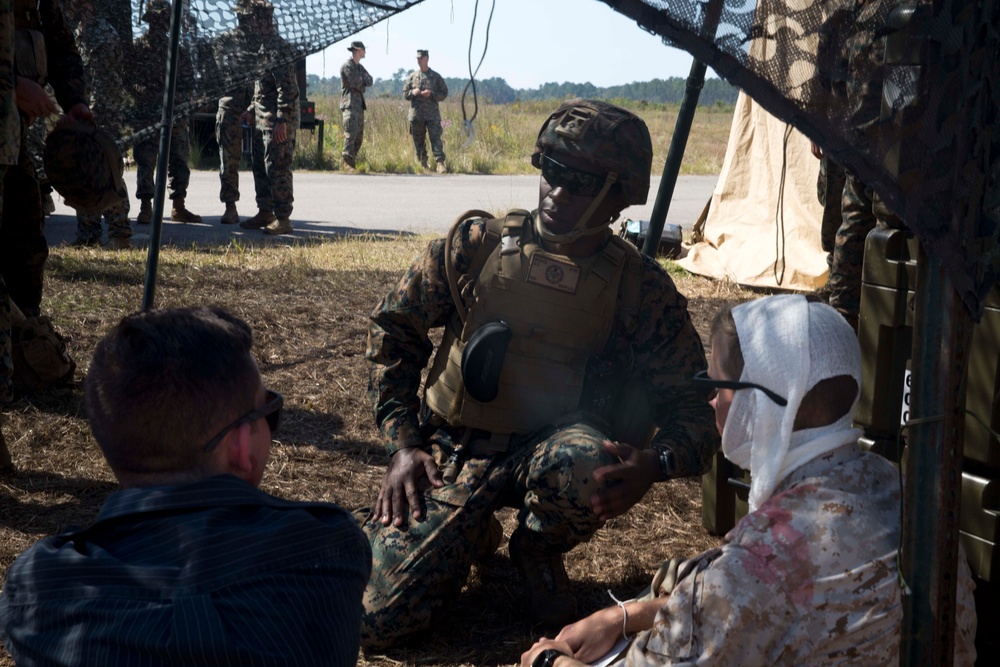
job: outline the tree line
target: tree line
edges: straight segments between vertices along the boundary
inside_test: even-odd
[[[580,97],[604,99],[619,99],[660,103],[680,103],[685,91],[686,79],[678,77],[631,83],[607,87],[601,87],[588,83],[546,83],[534,89],[514,89],[502,77],[475,80],[475,90],[479,98],[497,104],[508,104],[519,100],[526,101]],[[718,78],[710,78],[705,81],[699,100],[700,105],[735,105],[739,89]],[[408,70],[400,69],[389,79],[376,78],[366,94],[371,97],[398,97],[402,95],[403,86]],[[307,83],[310,94],[340,95],[340,77],[322,78],[315,74],[307,74]],[[458,98],[464,90],[468,100],[473,92],[468,79],[444,77],[451,96]]]

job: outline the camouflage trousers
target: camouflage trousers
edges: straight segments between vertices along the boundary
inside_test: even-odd
[[[27,317],[39,315],[43,289],[44,269],[49,251],[47,242],[43,231],[44,217],[39,183],[31,157],[28,153],[26,138],[28,128],[22,123],[22,136],[17,165],[8,166],[3,181],[4,196],[0,216],[0,276],[5,282],[10,297]]]
[[[113,205],[101,213],[97,214],[84,214],[77,211],[77,239],[84,242],[95,241],[100,241],[102,234],[102,217],[108,224],[108,238],[129,238],[134,234],[129,221],[130,203],[126,187],[126,197],[121,203]]]
[[[843,222],[837,232],[828,285],[830,294],[829,304],[855,322],[860,311],[862,272],[866,237],[876,226],[903,227],[901,221],[888,211],[872,189],[859,181],[852,174],[847,174],[843,192],[842,209]]]
[[[842,203],[844,187],[846,179],[846,173],[842,167],[824,155],[820,162],[820,169],[817,181],[817,197],[819,202],[823,207],[823,213],[821,221],[821,247],[827,254],[828,270],[832,269],[834,252],[837,232],[842,224]]]
[[[428,158],[424,135],[429,135],[431,149],[437,164],[445,164],[446,158],[442,141],[442,128],[440,118],[424,120],[420,119],[413,119],[409,121],[410,134],[413,140],[416,155],[421,164],[426,164]]]
[[[363,142],[364,128],[364,109],[360,108],[353,110],[349,108],[342,110],[342,120],[344,136],[342,155],[345,162],[350,166],[354,166],[354,162]]]
[[[290,125],[287,129],[287,140],[280,145],[273,141],[273,133],[269,130],[253,129],[252,152],[252,165],[256,195],[256,203],[259,210],[270,211],[280,218],[290,217],[293,207],[293,189],[292,160],[294,155],[296,132]]]
[[[435,490],[426,482],[423,490],[424,518],[401,528],[383,525],[373,516],[361,524],[372,544],[373,572],[363,598],[362,645],[369,649],[384,648],[430,627],[435,618],[462,589],[475,555],[488,539],[491,514],[504,506],[518,509],[518,526],[528,530],[533,540],[552,551],[565,552],[588,539],[604,524],[593,514],[590,497],[597,487],[592,475],[594,469],[617,461],[601,445],[607,436],[595,427],[582,422],[549,429],[511,445],[509,450],[498,454],[478,450],[474,439],[455,483]],[[440,431],[431,440],[431,450],[440,468],[452,452],[452,440]]]
[[[188,162],[190,154],[190,144],[187,121],[172,126],[168,160],[169,196],[171,200],[185,198],[190,179],[190,168]],[[157,137],[138,143],[132,148],[137,170],[137,179],[136,198],[141,199],[152,199],[155,194],[154,174],[158,156],[159,140],[158,134]]]
[[[242,151],[242,137],[243,129],[240,122],[240,115],[248,106],[250,97],[244,93],[221,98],[216,117],[216,139],[219,146],[220,166],[220,201],[227,203],[234,203],[240,200],[239,173]]]

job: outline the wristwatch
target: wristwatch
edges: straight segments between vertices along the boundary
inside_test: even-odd
[[[654,447],[658,456],[661,476],[664,481],[672,478],[676,470],[676,465],[674,456],[672,451],[669,447],[663,446]]]
[[[540,652],[532,662],[531,667],[552,667],[557,659],[568,655],[558,650],[550,648]]]

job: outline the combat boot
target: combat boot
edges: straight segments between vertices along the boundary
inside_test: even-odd
[[[509,549],[511,560],[521,576],[526,588],[529,616],[534,623],[553,628],[560,628],[577,618],[576,600],[569,589],[569,581],[563,562],[563,554],[548,547],[533,533],[527,529],[519,526],[512,535],[509,542]]]
[[[292,225],[288,217],[279,217],[264,228],[264,233],[268,235],[279,235],[292,233],[293,229]]]
[[[125,250],[132,249],[133,245],[128,237],[112,237],[102,246],[106,249],[113,250]]]
[[[178,198],[173,200],[173,204],[171,214],[171,220],[184,223],[198,223],[202,222],[202,217],[190,211],[185,208],[185,202],[184,198]]]
[[[445,163],[443,162],[438,162],[436,168],[437,173],[442,174],[447,173],[447,167]]]
[[[240,219],[235,202],[225,202],[225,211],[220,220],[221,224],[225,225],[238,224]]]
[[[150,198],[142,198],[140,201],[140,210],[136,218],[136,222],[139,224],[150,224],[152,217],[152,203]]]
[[[275,215],[270,211],[260,209],[257,214],[250,218],[239,223],[239,227],[246,229],[259,229],[264,228],[276,220]]]

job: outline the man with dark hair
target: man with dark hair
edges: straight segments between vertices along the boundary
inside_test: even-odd
[[[85,401],[94,436],[123,489],[109,497],[93,525],[47,538],[27,550],[11,565],[0,601],[0,636],[19,665],[83,664],[292,665],[356,665],[358,653],[362,593],[370,572],[370,548],[351,516],[333,504],[284,501],[258,490],[282,408],[282,396],[265,388],[251,352],[252,334],[246,323],[219,309],[188,308],[145,312],[127,317],[98,343],[86,382]]]
[[[340,107],[342,111],[342,123],[344,134],[342,157],[346,171],[354,171],[356,164],[356,156],[363,142],[364,128],[364,117],[366,106],[364,95],[366,88],[373,85],[373,79],[361,62],[367,53],[362,41],[353,41],[348,49],[352,55],[343,65],[340,70],[342,97]]]
[[[395,643],[426,629],[462,587],[474,559],[489,558],[501,542],[502,530],[492,513],[505,506],[518,508],[518,526],[510,537],[510,556],[523,578],[531,618],[554,625],[575,614],[575,601],[563,563],[563,554],[591,537],[606,521],[627,511],[657,482],[706,472],[718,445],[708,407],[691,386],[689,377],[706,366],[702,345],[688,315],[687,303],[661,266],[612,234],[609,226],[627,205],[646,202],[653,146],[645,122],[627,110],[600,101],[571,99],[558,108],[542,126],[531,161],[541,171],[538,211],[514,210],[499,219],[477,210],[460,216],[446,238],[434,241],[372,313],[369,329],[370,395],[390,460],[372,513],[363,526],[372,542],[376,571],[365,594],[364,645],[375,648]],[[430,330],[443,327],[445,332],[420,397],[421,374],[431,357]]]

